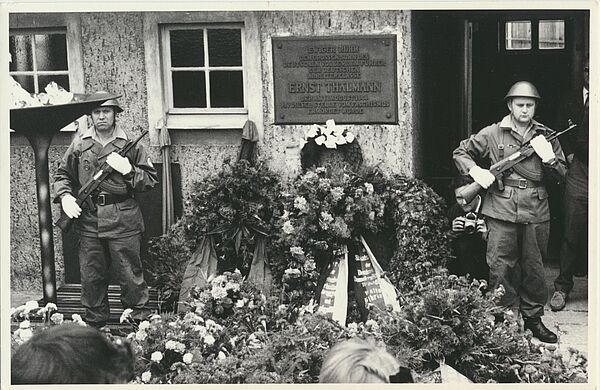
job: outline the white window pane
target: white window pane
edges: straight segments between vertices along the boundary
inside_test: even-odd
[[[505,27],[506,34],[505,39],[506,44],[505,46],[506,50],[527,50],[532,48],[532,42],[531,21],[513,21],[511,22],[506,22]]]
[[[565,24],[563,20],[541,20],[539,23],[539,49],[561,49],[565,48]]]

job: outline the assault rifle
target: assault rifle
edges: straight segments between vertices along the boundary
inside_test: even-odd
[[[534,154],[535,152],[529,141],[528,141],[516,152],[492,165],[489,170],[496,178],[496,180],[501,179],[504,173],[520,162]],[[463,187],[460,192],[457,193],[456,198],[460,204],[467,204],[472,201],[475,197],[483,188],[477,181]],[[554,133],[546,138],[549,142],[570,131],[577,126],[569,119],[569,125],[566,129]]]
[[[89,181],[83,185],[79,191],[76,200],[76,202],[83,210],[86,205],[90,206],[91,197],[90,196],[113,171],[113,169],[109,164],[105,162]],[[73,220],[61,209],[61,217],[54,223],[63,231],[67,231],[70,229]],[[134,141],[129,140],[124,147],[117,152],[120,156],[124,156],[150,131],[146,130]]]

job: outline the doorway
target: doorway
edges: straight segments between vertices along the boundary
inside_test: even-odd
[[[453,194],[449,187],[452,178],[458,174],[452,159],[452,152],[462,139],[499,120],[508,113],[503,97],[515,81],[528,80],[535,84],[542,97],[535,119],[558,131],[567,125],[557,114],[570,90],[581,83],[583,63],[589,38],[589,10],[503,10],[498,11],[413,11],[414,78],[417,91],[414,98],[416,110],[415,119],[419,134],[417,160],[417,174],[448,202],[453,202]],[[560,188],[549,188],[552,218],[549,257],[557,257],[562,231],[562,194]]]

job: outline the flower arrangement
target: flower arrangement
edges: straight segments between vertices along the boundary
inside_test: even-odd
[[[209,280],[210,284],[210,289],[202,291],[196,287],[191,294],[193,298],[192,305],[199,311],[208,312],[212,315],[218,317],[226,317],[233,313],[234,305],[239,306],[244,304],[244,299],[249,299],[242,297],[241,290],[242,276],[239,270],[236,269],[234,272],[226,272]]]
[[[314,124],[305,131],[305,141],[312,138],[316,144],[320,146],[323,145],[327,148],[334,149],[339,145],[343,145],[351,143],[355,140],[355,135],[348,130],[337,125],[333,119],[326,120],[325,126]]]
[[[214,383],[316,383],[323,359],[331,347],[340,341],[355,337],[371,340],[392,353],[403,366],[410,367],[417,382],[440,382],[435,370],[442,360],[475,382],[529,382],[542,383],[587,382],[587,359],[575,349],[569,349],[565,358],[553,345],[533,345],[530,332],[522,333],[513,313],[504,312],[504,321],[495,323],[495,315],[502,313],[494,302],[502,293],[501,289],[484,294],[486,283],[438,272],[420,287],[419,293],[403,297],[402,312],[374,311],[366,322],[351,322],[344,326],[319,315],[313,303],[299,307],[295,316],[290,316],[291,305],[283,304],[278,296],[266,297],[256,288],[240,279],[240,274],[234,272],[220,279],[216,278],[191,301],[192,310],[184,315],[156,314],[136,326],[127,310],[123,315],[123,322],[131,322],[132,330],[127,336],[136,355],[134,383],[145,384]],[[52,318],[58,314],[51,305],[42,308],[30,303],[11,311],[18,318],[40,315]],[[220,312],[216,310],[225,300],[222,290],[233,293],[231,310]],[[33,333],[58,323],[52,320],[41,326],[25,323],[14,332],[27,328]],[[118,338],[107,333],[108,338]],[[13,333],[13,345],[17,338]]]
[[[330,175],[326,168],[320,167],[310,170],[299,176],[292,186],[293,192],[286,193],[282,198],[284,210],[276,225],[279,229],[278,237],[274,245],[276,249],[271,260],[275,280],[282,280],[291,298],[302,297],[305,304],[312,296],[318,277],[333,259],[334,250],[347,246],[357,246],[360,235],[368,232],[375,233],[382,227],[385,205],[380,194],[376,193],[372,184],[352,173],[335,176]]]
[[[325,165],[322,159],[323,151],[323,146],[330,151],[337,150],[341,151],[347,165],[355,171],[359,169],[363,161],[362,151],[354,134],[347,129],[336,124],[333,119],[329,119],[324,126],[314,124],[304,131],[304,142],[302,146],[301,159],[301,164],[304,169]]]
[[[26,303],[10,310],[10,319],[18,324],[18,328],[11,334],[11,349],[13,350],[33,337],[35,331],[54,325],[59,325],[66,322],[63,314],[58,312],[56,304],[49,302],[44,307],[40,307],[38,301],[27,301]],[[70,321],[85,327],[86,325],[79,314],[73,314]]]
[[[213,234],[219,263],[219,271],[239,269],[246,276],[250,266],[257,237],[266,237],[271,234],[279,207],[279,198],[281,191],[279,177],[261,163],[254,166],[244,160],[224,166],[222,171],[205,180],[195,183],[190,200],[186,202],[185,235],[194,248],[206,234]]]
[[[407,293],[435,274],[438,268],[445,267],[448,260],[451,256],[451,248],[450,225],[446,215],[446,206],[444,200],[420,179],[410,178],[398,175],[388,178],[382,177],[376,170],[366,174],[368,178],[384,196],[386,207],[386,221],[388,228],[383,232],[390,233],[394,249],[391,257],[385,266],[391,281],[401,291]]]
[[[419,288],[418,293],[404,297],[401,313],[381,312],[374,316],[387,347],[397,354],[409,352],[411,368],[422,374],[435,368],[442,362],[450,365],[474,382],[480,383],[493,382],[538,382],[549,383],[578,381],[587,376],[587,363],[578,351],[571,349],[566,362],[552,345],[535,345],[531,340],[531,331],[522,332],[516,315],[510,311],[503,312],[495,303],[503,293],[502,288],[483,294],[487,287],[487,282],[449,275],[444,271],[438,271]]]
[[[175,309],[179,296],[179,292],[182,282],[184,270],[192,254],[190,246],[195,245],[195,242],[191,242],[186,238],[184,219],[179,219],[169,230],[166,234],[151,239],[148,244],[147,256],[142,257],[146,282],[158,290],[159,296],[159,307],[161,311],[171,311]]]

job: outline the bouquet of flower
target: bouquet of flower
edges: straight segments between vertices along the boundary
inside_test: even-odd
[[[243,275],[247,275],[251,264],[257,235],[265,237],[271,234],[279,207],[280,184],[278,176],[262,164],[253,166],[244,159],[230,165],[226,165],[222,171],[200,182],[195,183],[190,199],[186,206],[185,224],[186,236],[190,242],[198,244],[204,235],[213,234],[217,255],[219,259],[219,271],[240,269]]]
[[[320,146],[323,145],[328,148],[332,149],[337,148],[338,145],[345,145],[353,142],[355,138],[353,134],[346,129],[336,125],[333,119],[326,120],[325,126],[314,124],[305,131],[305,141],[312,138],[316,144]]]
[[[357,175],[345,173],[341,175],[331,177],[325,168],[320,167],[302,174],[293,184],[294,191],[283,195],[284,211],[277,224],[280,230],[271,261],[275,280],[282,280],[286,291],[290,298],[299,297],[305,303],[312,297],[318,276],[322,273],[333,259],[333,252],[345,245],[349,247],[359,242],[360,235],[366,232],[377,232],[384,223],[383,218],[385,207],[381,195],[376,192],[372,184]]]
[[[207,312],[217,317],[225,317],[233,313],[234,305],[237,305],[239,300],[243,298],[241,294],[242,275],[238,269],[233,272],[225,272],[221,275],[217,276],[210,280],[210,288],[203,291],[195,287],[191,295],[194,299],[192,304],[196,307],[196,311]]]

